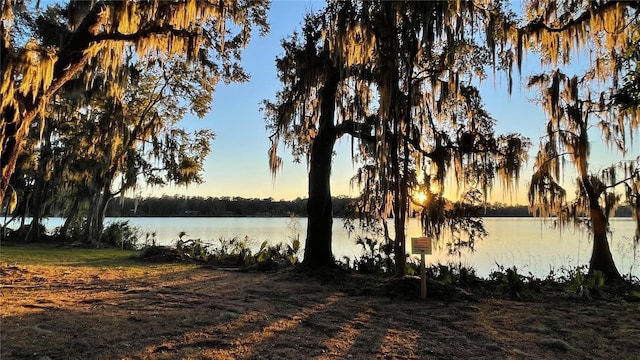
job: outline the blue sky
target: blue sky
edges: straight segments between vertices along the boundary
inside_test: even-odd
[[[259,111],[263,99],[273,99],[280,86],[275,70],[275,58],[283,53],[280,44],[281,39],[285,38],[301,27],[304,15],[310,11],[316,11],[324,7],[325,1],[276,1],[272,2],[269,18],[271,29],[270,33],[264,37],[254,36],[248,47],[243,53],[243,65],[252,78],[248,83],[227,85],[221,84],[216,89],[212,111],[203,119],[186,118],[185,123],[189,128],[209,128],[216,132],[216,138],[212,144],[212,153],[207,157],[204,175],[205,183],[188,187],[169,187],[149,189],[143,189],[143,194],[150,193],[156,196],[163,195],[182,194],[190,196],[237,196],[251,198],[293,199],[307,197],[307,166],[305,162],[294,163],[288,148],[282,147],[280,153],[284,160],[284,166],[274,179],[269,169],[267,152],[270,145],[262,113]],[[344,139],[335,146],[337,154],[333,168],[332,191],[334,195],[357,195],[357,191],[350,191],[349,180],[356,170],[351,163],[350,140]]]
[[[304,161],[298,164],[293,162],[288,149],[281,147],[280,153],[284,158],[284,166],[274,179],[269,169],[267,151],[270,145],[262,114],[259,110],[262,99],[273,99],[280,86],[276,76],[275,57],[282,54],[279,41],[300,28],[305,13],[321,9],[325,1],[302,0],[298,1],[275,0],[272,4],[269,16],[272,31],[265,37],[255,36],[243,54],[243,65],[251,76],[251,81],[243,84],[219,85],[215,94],[212,109],[204,119],[187,118],[184,124],[189,128],[209,128],[216,132],[216,138],[212,144],[212,152],[206,159],[203,184],[187,187],[167,187],[141,190],[143,194],[157,196],[174,194],[205,197],[236,196],[251,198],[293,199],[307,197],[307,166]],[[518,132],[530,137],[534,145],[531,155],[535,154],[539,138],[543,133],[545,118],[542,109],[530,100],[534,95],[519,84],[525,81],[518,77],[511,97],[507,96],[505,77],[498,77],[495,81],[490,78],[481,87],[486,108],[497,121],[496,133]],[[347,136],[337,143],[332,175],[332,195],[357,196],[357,189],[350,189],[349,181],[355,172],[351,159],[351,140]],[[490,200],[508,203],[526,203],[525,193],[533,164],[532,158],[525,167],[519,187],[520,191],[514,196],[506,195],[499,186],[494,189]],[[615,153],[607,153],[606,147],[594,144],[593,154],[598,154],[591,165],[602,166],[606,164],[603,155],[609,160]],[[539,64],[536,60],[525,60],[523,76],[536,72]]]

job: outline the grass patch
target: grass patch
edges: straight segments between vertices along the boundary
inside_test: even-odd
[[[28,244],[10,245],[8,246],[3,244],[0,248],[0,261],[13,265],[49,265],[72,266],[107,267],[130,266],[140,265],[131,257],[139,253],[136,251],[113,249],[95,249],[63,248],[55,245],[45,244]]]
[[[140,262],[135,261],[132,257],[140,252],[136,251],[115,249],[99,249],[65,248],[59,247],[55,245],[41,244],[25,244],[7,245],[3,244],[0,248],[0,261],[12,265],[72,266],[81,267],[109,268],[112,267],[140,267]]]
[[[67,248],[49,244],[1,244],[0,249],[0,268],[3,264],[13,266],[38,268],[43,271],[55,271],[59,268],[67,268],[85,269],[92,271],[96,269],[101,271],[103,276],[114,276],[120,278],[126,278],[146,276],[156,276],[162,274],[172,274],[193,271],[198,265],[185,263],[152,263],[144,262],[134,259],[134,256],[139,255],[140,251],[112,249]]]

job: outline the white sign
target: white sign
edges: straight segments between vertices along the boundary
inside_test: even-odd
[[[432,243],[431,238],[427,237],[413,237],[415,238],[411,238],[412,244],[412,253],[415,254],[420,254],[431,255],[432,253]]]

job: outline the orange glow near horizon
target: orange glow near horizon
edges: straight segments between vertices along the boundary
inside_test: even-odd
[[[416,193],[415,193],[413,197],[418,204],[424,204],[427,200],[427,195],[425,192],[419,191]]]

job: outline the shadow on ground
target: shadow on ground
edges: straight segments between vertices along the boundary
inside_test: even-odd
[[[367,295],[354,296],[344,289],[344,283],[293,276],[288,273],[266,274],[243,273],[191,266],[164,273],[141,273],[136,277],[120,278],[117,272],[92,269],[59,268],[57,272],[36,267],[18,268],[3,274],[0,300],[2,323],[0,359],[310,359],[431,359],[558,358],[569,359],[598,358],[637,358],[640,354],[640,322],[637,304],[595,302],[531,303],[486,299],[476,302],[459,301],[448,303],[431,299],[427,301]]]

